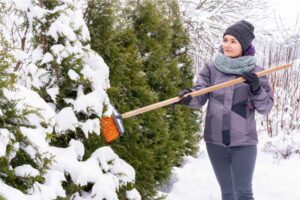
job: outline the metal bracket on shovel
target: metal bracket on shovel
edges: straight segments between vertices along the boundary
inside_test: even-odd
[[[119,135],[121,136],[125,133],[125,129],[124,128],[122,115],[116,110],[114,106],[112,106],[113,110],[112,117],[116,126],[117,126],[118,132],[119,130]]]

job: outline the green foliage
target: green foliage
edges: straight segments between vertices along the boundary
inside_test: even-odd
[[[73,104],[69,102],[76,100],[79,92],[87,94],[94,90],[90,81],[83,75],[82,71],[84,67],[83,57],[86,55],[83,53],[89,49],[84,46],[88,42],[83,39],[79,39],[82,35],[81,28],[74,30],[71,23],[70,27],[78,37],[76,41],[71,41],[63,34],[58,34],[57,40],[46,34],[49,30],[53,22],[64,12],[68,18],[68,12],[74,9],[71,4],[56,0],[43,0],[39,5],[49,10],[56,10],[56,12],[49,12],[45,17],[46,21],[34,21],[34,47],[43,49],[43,54],[50,53],[54,58],[54,60],[45,64],[40,61],[34,63],[38,68],[47,72],[45,76],[49,77],[43,81],[43,87],[33,88],[45,101],[54,104],[56,113],[58,113],[66,107],[73,107]],[[75,130],[68,130],[63,133],[59,133],[54,128],[53,132],[48,134],[47,137],[51,146],[64,148],[68,147],[71,139],[75,139],[81,141],[84,145],[84,155],[83,160],[88,159],[96,149],[105,145],[104,140],[100,136],[95,133],[91,133],[87,138],[79,125]],[[86,186],[81,186],[73,182],[71,176],[65,173],[66,181],[63,181],[62,185],[66,193],[66,198],[58,198],[61,199],[70,199],[74,193],[82,191],[90,192],[93,185],[91,183]],[[91,111],[89,114],[82,112],[74,112],[78,121],[83,123],[90,119],[97,119],[98,115],[95,111]],[[74,48],[74,53],[70,53],[69,51],[63,52],[69,54],[64,56],[56,55],[51,48],[56,45],[59,45],[67,48],[74,47],[78,47],[78,51]],[[59,92],[55,99],[51,98],[46,90],[51,88],[59,88]],[[77,80],[72,79],[69,75],[70,70],[79,76]],[[65,4],[65,9],[60,10],[55,6],[60,6],[61,4]],[[93,3],[93,1],[88,1],[89,3]],[[60,9],[64,7],[61,6]]]
[[[0,87],[1,89],[5,87],[6,88],[12,88],[13,84],[14,84],[16,79],[16,75],[15,74],[8,71],[8,70],[10,66],[14,60],[12,55],[9,52],[9,48],[10,48],[8,44],[4,39],[2,35],[2,33],[0,33]],[[3,95],[3,93],[2,89],[0,95]]]
[[[71,199],[71,195],[83,189],[84,187],[78,185],[73,183],[71,178],[70,175],[66,175],[66,181],[64,181],[62,185],[65,190],[67,195],[66,198],[59,198],[62,199]]]
[[[149,1],[128,5],[124,8],[119,7],[116,1],[99,0],[90,2],[86,15],[92,40],[91,44],[93,49],[103,57],[110,69],[110,79],[111,87],[108,92],[111,101],[120,113],[126,112],[144,106],[176,96],[179,91],[192,85],[191,61],[187,53],[189,41],[187,32],[183,29],[179,15],[178,6],[175,1],[162,2],[156,1]],[[179,165],[183,155],[192,155],[197,151],[198,135],[199,128],[196,122],[196,116],[191,109],[180,106],[171,106],[123,120],[126,131],[125,135],[111,144],[116,153],[134,167],[136,171],[136,187],[141,194],[143,199],[153,199],[156,193],[154,188],[168,179],[173,166]]]
[[[0,195],[0,200],[7,200],[1,193]]]
[[[44,64],[40,62],[35,63],[39,68],[47,71],[47,76],[49,76],[48,82],[44,82],[43,86],[39,88],[32,88],[47,102],[55,104],[56,112],[58,112],[67,107],[72,107],[72,104],[65,100],[67,99],[74,100],[77,98],[78,87],[82,86],[83,92],[86,94],[92,91],[92,87],[90,81],[83,77],[82,71],[83,65],[82,54],[78,53],[70,53],[69,55],[59,58],[54,55],[54,60],[48,63]],[[65,36],[59,33],[56,41],[50,36],[45,34],[50,29],[51,25],[60,15],[65,10],[61,10],[45,15],[46,21],[43,22],[39,21],[34,22],[35,31],[34,34],[34,47],[40,47],[43,49],[43,53],[52,53],[51,48],[55,45],[74,45],[75,41],[67,41]],[[74,132],[70,130],[63,134],[57,134],[54,129],[53,133],[48,135],[51,145],[59,147],[67,147],[71,139],[77,139],[83,142],[87,139],[81,129],[77,128]],[[50,10],[64,3],[57,0],[46,0],[41,3],[42,7]],[[97,116],[95,114],[89,115],[82,113],[75,113],[78,120],[80,121],[84,121],[88,119],[93,119]],[[48,88],[59,87],[59,94],[57,95],[55,100],[51,98],[47,92]],[[70,70],[76,73],[80,77],[73,81],[68,74]],[[73,9],[69,3],[66,8]],[[86,151],[88,152],[93,151],[96,147],[91,148],[93,149]],[[76,41],[82,44],[85,42],[83,41]],[[80,34],[80,30],[75,30]]]
[[[7,184],[26,193],[28,189],[32,187],[35,182],[43,183],[44,179],[42,176],[45,172],[52,160],[47,159],[43,159],[41,155],[36,155],[36,158],[33,160],[22,148],[29,145],[28,140],[21,135],[20,130],[20,126],[26,126],[26,121],[24,118],[25,115],[21,112],[17,111],[14,104],[3,97],[2,97],[0,102],[1,111],[4,113],[1,117],[0,124],[2,128],[6,128],[14,137],[6,147],[6,155],[1,157],[0,158],[0,178]],[[26,176],[22,177],[16,176],[14,168],[25,164],[30,165],[36,169],[40,171],[40,175],[33,177]],[[13,144],[18,142],[20,144],[21,148],[17,149],[13,148]],[[11,159],[8,158],[15,153],[15,156]]]
[[[16,106],[18,102],[17,100],[8,100],[4,94],[4,89],[15,90],[13,86],[15,82],[16,78],[15,74],[9,71],[10,66],[15,62],[14,58],[10,54],[11,49],[0,33],[0,102],[0,126],[2,130],[6,129],[10,133],[13,135],[6,147],[6,155],[1,157],[0,158],[0,179],[9,185],[24,192],[26,192],[35,182],[44,183],[44,178],[42,177],[43,171],[48,167],[41,157],[37,158],[42,165],[37,165],[37,160],[34,161],[22,148],[29,144],[28,141],[22,135],[20,131],[20,126],[29,127],[28,122],[25,118],[26,115],[36,112],[30,108],[26,108],[22,110],[18,110]],[[41,171],[41,175],[33,177],[26,176],[22,177],[16,176],[14,168],[26,164],[30,165],[33,167]],[[13,148],[13,144],[18,142],[20,144],[21,148],[17,149]],[[5,199],[5,198],[0,195],[0,199]],[[10,156],[15,153],[15,157]]]
[[[9,168],[10,163],[6,157],[0,157],[0,164],[1,168],[0,172],[1,172],[0,178],[7,184],[25,193],[26,193],[28,189],[32,187],[32,185],[36,182],[42,183],[45,181],[43,177],[41,175],[33,177],[26,176],[24,177],[16,176],[14,170]],[[32,160],[29,158],[28,160],[24,160],[23,159],[24,163],[29,164],[29,163],[25,161]]]

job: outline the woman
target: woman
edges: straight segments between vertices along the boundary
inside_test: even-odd
[[[261,114],[268,114],[273,106],[273,95],[266,76],[258,78],[255,73],[264,69],[256,65],[255,50],[251,43],[254,38],[254,29],[253,25],[246,21],[242,20],[235,23],[227,28],[223,36],[223,43],[219,52],[216,53],[211,64],[207,64],[198,76],[196,85],[191,89],[186,89],[180,93],[179,97],[183,97],[179,103],[194,108],[198,108],[204,105],[209,99],[206,117],[204,135],[204,139],[206,143],[207,151],[222,193],[222,200],[248,200],[253,199],[252,186],[252,179],[255,165],[257,150],[256,146],[258,142],[256,128],[255,115],[255,111]],[[196,97],[186,96],[190,92],[204,88],[240,77],[241,76],[245,78],[246,82],[225,88]]]

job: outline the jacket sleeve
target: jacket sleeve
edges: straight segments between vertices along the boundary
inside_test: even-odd
[[[210,70],[208,65],[206,64],[205,66],[199,74],[198,73],[197,81],[194,87],[192,87],[193,92],[194,91],[199,90],[204,88],[209,87],[210,83]],[[190,101],[189,107],[197,109],[204,105],[206,102],[208,98],[208,93],[206,93],[206,94],[194,97],[191,102]]]
[[[259,91],[256,95],[250,94],[254,106],[257,112],[263,115],[270,113],[274,103],[273,96],[273,92],[269,84],[269,82],[267,76],[262,76],[261,78],[260,76],[260,81],[261,87]]]

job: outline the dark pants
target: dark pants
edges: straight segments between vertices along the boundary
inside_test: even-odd
[[[257,152],[257,148],[256,145],[247,146],[231,147],[224,147],[224,146],[206,143],[207,151],[217,179],[221,189],[222,196],[222,200],[254,200],[252,190],[252,180],[255,164]]]

